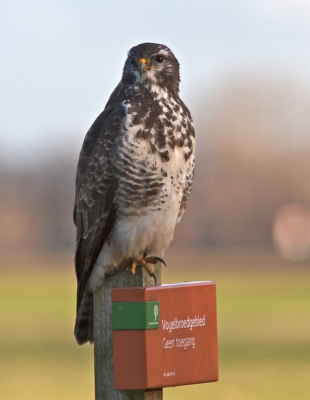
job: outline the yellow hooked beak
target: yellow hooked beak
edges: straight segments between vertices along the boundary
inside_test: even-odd
[[[146,58],[143,58],[139,59],[139,71],[141,77],[144,70],[145,71],[147,67],[147,62]]]

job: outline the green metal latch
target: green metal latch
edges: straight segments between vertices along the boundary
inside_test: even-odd
[[[149,302],[112,302],[112,326],[113,330],[128,330],[151,329],[159,329],[159,301],[151,301]]]

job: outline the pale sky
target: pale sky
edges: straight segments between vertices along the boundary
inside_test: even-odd
[[[147,41],[165,44],[171,48],[181,64],[181,97],[192,110],[198,96],[202,96],[231,72],[245,73],[268,72],[295,76],[301,81],[310,84],[310,0],[190,0],[160,0],[151,2],[138,0],[96,1],[79,2],[71,0],[0,0],[0,137],[0,156],[12,159],[36,158],[41,153],[46,154],[56,150],[63,154],[79,150],[86,132],[94,120],[104,107],[109,95],[121,78],[122,69],[128,50],[133,46]]]

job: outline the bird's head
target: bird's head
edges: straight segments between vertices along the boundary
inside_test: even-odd
[[[140,84],[144,85],[152,90],[157,91],[158,88],[170,91],[177,94],[179,90],[179,84],[180,80],[179,71],[179,63],[169,48],[161,44],[149,43],[142,43],[130,49],[123,71],[123,82],[131,84]]]

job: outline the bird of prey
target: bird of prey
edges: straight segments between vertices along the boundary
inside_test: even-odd
[[[76,192],[74,208],[74,222],[77,228],[75,262],[77,281],[77,315],[74,333],[78,344],[93,343],[93,314],[92,309],[93,293],[103,283],[104,279],[127,267],[134,273],[137,266],[143,266],[150,272],[149,264],[154,264],[163,257],[164,252],[172,239],[176,224],[182,217],[192,185],[194,166],[195,135],[189,110],[179,97],[179,63],[169,48],[164,45],[152,43],[144,43],[131,48],[124,66],[122,78],[110,97],[103,111],[95,121],[87,133],[79,157],[76,179]]]

